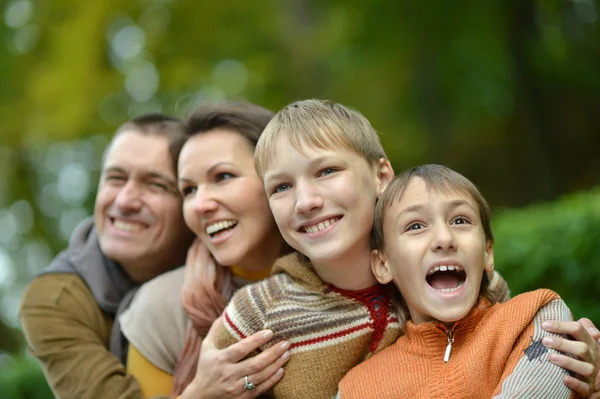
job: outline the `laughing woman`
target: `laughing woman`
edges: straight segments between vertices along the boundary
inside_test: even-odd
[[[252,104],[201,105],[192,114],[187,122],[188,138],[180,153],[178,161],[178,179],[180,192],[184,199],[183,207],[185,222],[198,237],[188,254],[186,266],[160,276],[143,286],[137,294],[130,307],[121,317],[121,328],[130,343],[128,355],[128,371],[137,378],[146,397],[157,395],[179,395],[194,377],[202,340],[213,323],[220,315],[234,291],[242,286],[267,277],[274,262],[288,249],[283,240],[272,217],[262,182],[256,174],[253,163],[254,147],[262,131],[273,115],[270,111]],[[281,365],[287,360],[286,347],[285,343],[261,354],[262,359],[249,359],[243,367],[253,369],[258,364],[271,364],[251,381],[258,387],[251,395],[257,395],[275,383],[282,375]],[[236,351],[248,351],[243,345],[223,353],[235,361]],[[241,388],[239,394],[244,394],[245,377],[239,374],[237,384],[227,384]],[[270,336],[255,337],[262,342]]]

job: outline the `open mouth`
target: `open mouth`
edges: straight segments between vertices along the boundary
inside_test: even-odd
[[[236,226],[238,222],[233,220],[227,220],[221,221],[208,225],[205,230],[208,235],[212,238],[219,236],[219,235],[231,230]]]
[[[467,276],[463,269],[461,267],[454,265],[443,265],[439,266],[436,266],[430,269],[426,277],[426,280],[429,285],[436,290],[443,293],[450,293],[459,289],[463,286],[466,280]]]
[[[300,231],[306,233],[316,233],[320,231],[324,230],[337,222],[341,219],[341,216],[336,216],[322,221],[316,224],[307,226],[300,227]]]

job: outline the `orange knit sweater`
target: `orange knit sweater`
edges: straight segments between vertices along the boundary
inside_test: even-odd
[[[548,320],[572,320],[571,312],[557,294],[548,290],[539,290],[520,295],[503,304],[490,305],[485,299],[463,319],[455,323],[450,331],[442,323],[430,322],[415,325],[411,322],[407,322],[406,333],[396,343],[351,370],[340,382],[338,398],[344,399],[421,398],[483,399],[498,398],[577,398],[563,383],[566,371],[548,361],[549,350],[541,344],[542,337],[552,335],[541,329],[541,322]],[[449,341],[449,331],[453,332],[454,341],[448,363],[443,360]]]

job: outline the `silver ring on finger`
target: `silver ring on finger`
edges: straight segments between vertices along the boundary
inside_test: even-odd
[[[244,376],[244,382],[245,380],[244,389],[247,391],[251,391],[255,389],[256,387],[253,383],[249,381],[248,376]]]

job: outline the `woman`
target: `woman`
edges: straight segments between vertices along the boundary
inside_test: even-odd
[[[179,189],[184,199],[183,210],[185,222],[198,237],[188,254],[185,270],[181,268],[165,274],[150,282],[140,289],[130,307],[121,318],[121,328],[130,342],[128,369],[139,381],[146,396],[171,394],[176,397],[189,384],[195,374],[201,341],[215,320],[222,312],[233,291],[244,285],[267,277],[275,260],[288,250],[276,226],[270,211],[262,182],[255,173],[253,161],[254,147],[262,131],[273,115],[270,111],[253,104],[200,105],[191,115],[187,123],[188,138],[179,155],[178,164]],[[274,378],[286,359],[281,357],[286,348],[280,348],[271,354],[280,360],[272,365]],[[154,315],[162,315],[160,320],[147,320]],[[254,384],[261,382],[260,376],[254,376]],[[181,307],[181,298],[185,312]]]
[[[184,147],[179,160],[180,188],[185,198],[184,213],[187,223],[209,249],[216,260],[223,265],[247,265],[246,259],[258,258],[249,251],[251,246],[226,245],[232,236],[240,238],[239,232],[250,233],[248,229],[238,229],[242,225],[237,216],[242,213],[250,218],[250,213],[237,211],[238,207],[229,196],[244,197],[244,203],[253,204],[254,192],[250,190],[224,192],[218,189],[222,183],[240,177],[228,170],[219,171],[219,167],[229,164],[228,160],[217,161],[215,157],[212,164],[193,164],[212,156],[236,135],[229,131],[230,135],[211,132],[214,127],[195,129],[192,116],[190,123],[190,132],[202,130],[205,134],[194,136]],[[281,366],[286,359],[280,356],[284,349],[276,345],[257,357],[240,361],[248,354],[268,340],[269,334],[258,333],[222,351],[211,348],[211,342],[204,342],[198,372],[189,391],[199,392],[203,398],[252,398],[263,392],[281,378]],[[202,336],[222,306],[224,298],[229,296],[224,289],[227,285],[220,283],[215,284],[224,295],[206,307],[192,306],[191,297],[203,300],[215,291],[212,284],[202,284],[203,278],[193,271],[207,269],[191,266],[195,264],[206,266],[211,264],[210,257],[203,248],[195,248],[190,254],[187,266],[186,286],[183,297],[186,308],[196,327],[195,331],[188,328],[186,348],[177,368],[174,393],[179,393],[190,379],[200,341],[194,335]],[[135,372],[131,364],[135,357],[130,357],[129,370],[140,379],[142,386],[155,379],[141,376]],[[227,281],[227,278],[218,278],[218,273],[224,269],[214,266],[210,281]],[[264,209],[259,207],[253,214],[265,218],[267,224],[273,225],[273,219],[263,213]],[[246,142],[237,142],[246,146],[246,156],[254,150]],[[244,239],[254,238],[255,245],[259,245],[258,236],[251,237],[247,233]],[[137,341],[126,332],[135,350]],[[228,159],[240,159],[233,155],[234,148],[228,147],[231,153]],[[207,316],[202,328],[198,322],[201,316]],[[168,317],[174,308],[166,308],[163,314]],[[145,394],[158,394],[163,392],[145,390]],[[284,248],[281,237],[277,236],[279,240],[279,249]],[[153,298],[159,298],[159,302],[165,303],[160,295],[154,294]],[[210,196],[219,193],[218,202]],[[211,219],[211,212],[222,214]],[[250,161],[248,171],[255,173]],[[197,205],[191,206],[191,198],[195,199]],[[224,216],[219,206],[226,208]],[[143,333],[150,335],[151,331],[144,329]],[[162,322],[172,330],[170,323]],[[263,193],[264,206],[268,206]],[[187,370],[181,380],[182,370]],[[203,308],[200,312],[192,310]],[[174,330],[171,335],[178,335]],[[244,391],[244,386],[251,389]],[[269,251],[261,251],[264,255]],[[154,310],[154,314],[161,313]],[[200,284],[193,283],[199,280]]]

